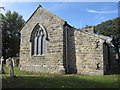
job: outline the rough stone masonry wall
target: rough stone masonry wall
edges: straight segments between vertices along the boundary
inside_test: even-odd
[[[115,47],[114,47],[111,45],[109,45],[109,56],[110,66],[111,68],[115,68],[118,67],[118,62],[116,60],[116,56]]]
[[[0,29],[0,59],[2,55],[2,33]]]
[[[36,72],[49,73],[64,73],[65,71],[63,64],[63,29],[64,21],[42,8],[39,8],[36,12],[27,23],[23,28],[21,32],[21,36],[20,53],[20,69],[23,70]],[[34,27],[37,23],[39,23],[43,26],[44,26],[48,34],[49,41],[47,41],[47,54],[39,56],[31,56],[31,44],[30,39],[31,33]]]
[[[0,59],[2,55],[2,27],[1,16],[0,18]]]
[[[81,32],[81,31],[76,30],[74,31],[75,47],[76,59],[76,63],[77,73],[84,75],[103,75],[104,73],[104,68],[103,63],[104,65],[103,58],[103,40],[93,35],[90,35],[86,33]]]
[[[73,74],[77,73],[76,62],[76,54],[75,50],[76,50],[75,44],[75,40],[74,36],[75,38],[74,33],[74,28],[68,27],[67,28],[67,35],[66,33],[67,38],[66,42],[68,43],[66,43],[67,47],[67,53],[66,51],[67,59],[67,67],[68,73],[72,73]]]

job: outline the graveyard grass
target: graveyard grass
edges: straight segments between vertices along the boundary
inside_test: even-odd
[[[36,73],[21,71],[16,67],[14,68],[16,77],[9,77],[8,69],[5,65],[4,67],[6,74],[3,74],[2,77],[2,88],[118,88],[118,76],[120,76],[119,74],[108,75],[100,76],[86,76],[71,74],[57,74],[41,73]]]

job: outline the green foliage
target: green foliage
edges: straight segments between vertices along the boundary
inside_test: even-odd
[[[116,18],[112,20],[108,20],[104,22],[103,21],[100,25],[99,23],[95,28],[95,31],[99,34],[101,34],[112,37],[115,36],[116,38],[116,35],[120,34],[120,17]]]
[[[116,52],[119,53],[120,43],[120,17],[116,18],[112,20],[108,20],[104,22],[102,22],[102,23],[97,25],[96,27],[95,25],[95,32],[98,34],[100,34],[112,37],[113,39],[113,41],[112,41],[116,48]],[[120,56],[119,57],[120,59]]]
[[[8,11],[5,15],[1,14],[0,15],[2,18],[2,41],[3,41],[2,45],[3,49],[2,51],[3,51],[2,53],[4,57],[5,58],[18,56],[16,55],[19,53],[20,43],[20,30],[23,25],[25,22],[22,17],[21,15],[20,15],[16,12],[11,13],[11,11]]]

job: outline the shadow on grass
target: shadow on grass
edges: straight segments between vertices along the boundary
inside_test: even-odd
[[[10,77],[5,78],[7,79],[3,79],[2,87],[5,88],[118,88],[118,84],[116,78],[114,79],[110,79],[110,77],[107,77],[107,76],[103,78],[99,77],[100,78],[94,77],[86,79],[85,78],[84,76],[75,77],[57,76],[54,77],[50,76],[22,76],[24,77],[20,76],[18,76],[14,78]]]
[[[116,67],[108,69],[106,75],[111,75],[116,74],[120,74],[120,62],[117,62],[116,65]]]

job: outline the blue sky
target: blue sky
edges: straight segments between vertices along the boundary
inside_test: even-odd
[[[5,3],[0,3],[0,6],[4,6],[6,10],[0,12],[4,13],[9,10],[13,12],[14,11],[18,12],[21,16],[22,15],[25,20],[26,21],[36,9],[39,6],[37,5],[42,5],[42,7],[48,10],[59,17],[66,21],[72,26],[76,27],[77,28],[81,28],[87,26],[85,25],[92,26],[93,26],[98,24],[104,21],[118,17],[118,2],[11,2],[7,3],[9,2],[3,2]]]

